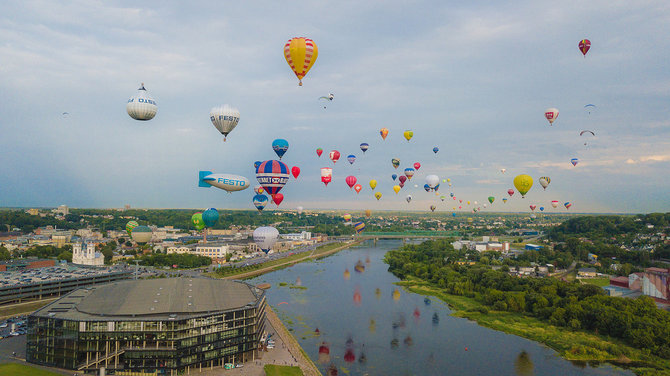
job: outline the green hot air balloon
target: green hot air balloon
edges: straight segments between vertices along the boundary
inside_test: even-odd
[[[495,201],[495,197],[493,196],[489,196],[488,199],[489,203],[491,203],[491,204]]]
[[[393,157],[392,162],[393,167],[397,169],[398,168],[400,164],[400,160],[396,158],[394,158]]]
[[[129,237],[133,236],[132,235],[132,230],[138,226],[139,226],[139,223],[136,221],[129,221],[126,225],[126,227],[125,228],[127,232]]]
[[[202,216],[202,212],[198,212],[194,214],[193,214],[191,218],[191,220],[195,228],[199,231],[205,228],[205,223],[203,220]]]

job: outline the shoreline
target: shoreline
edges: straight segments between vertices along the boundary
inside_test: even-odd
[[[315,364],[307,355],[293,335],[286,328],[269,304],[266,307],[266,318],[270,323],[277,334],[286,346],[288,351],[296,360],[304,376],[320,376],[322,375]]]

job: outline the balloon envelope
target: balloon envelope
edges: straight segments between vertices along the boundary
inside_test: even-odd
[[[494,202],[495,198],[493,196],[489,196],[488,199],[489,203],[493,204],[492,203]]]
[[[439,148],[437,147],[435,147],[432,149],[434,153],[438,153],[439,152]]]
[[[284,55],[287,62],[299,80],[299,86],[302,86],[302,80],[314,64],[318,56],[318,49],[313,40],[306,38],[298,37],[288,40],[284,47]]]
[[[284,139],[275,139],[272,143],[272,148],[280,159],[281,159],[288,149],[289,147],[289,142]]]
[[[332,180],[332,168],[327,167],[323,167],[322,169],[321,167],[321,181],[327,186],[329,182],[333,181]]]
[[[393,167],[397,169],[398,168],[400,164],[400,160],[396,158],[393,158],[391,162],[393,166]]]
[[[369,144],[367,143],[361,143],[360,145],[360,149],[365,153],[369,148]]]
[[[276,193],[272,198],[274,203],[278,206],[280,205],[284,198],[283,194],[281,193]]]
[[[273,227],[265,226],[256,228],[253,233],[253,238],[255,242],[263,252],[267,254],[274,245],[279,237],[279,233],[277,229]]]
[[[300,169],[298,166],[293,166],[291,170],[293,177],[296,178],[299,176],[301,170]]]
[[[397,174],[392,174],[392,176],[391,176],[394,181],[395,181],[398,176]]]
[[[398,185],[395,185],[393,188],[394,192],[397,194],[401,189],[402,188]]]
[[[143,226],[138,226],[133,229],[132,231],[132,235],[131,236],[134,241],[140,244],[142,244],[146,243],[150,241],[152,237],[152,230],[147,226],[145,226],[141,225]]]
[[[128,236],[130,236],[132,235],[132,231],[134,228],[139,226],[139,224],[138,222],[133,220],[134,221],[130,221],[127,223],[125,228],[128,234]]]
[[[403,134],[403,135],[409,143],[410,140],[413,136],[413,132],[410,130],[406,130]]]
[[[405,176],[409,179],[411,180],[415,173],[415,169],[413,168],[406,168],[404,171]]]
[[[356,158],[356,156],[352,154],[350,155],[348,155],[347,159],[350,164],[353,164],[355,162]]]
[[[335,163],[339,160],[340,156],[340,152],[336,150],[332,150],[329,154],[329,157],[333,163]]]
[[[371,180],[370,180],[369,184],[372,190],[374,190],[375,189],[377,185],[377,181],[373,179]]]
[[[531,176],[524,174],[523,174],[516,176],[514,179],[514,184],[518,192],[524,197],[526,193],[530,190],[533,184],[533,180]]]
[[[382,193],[380,192],[376,192],[374,195],[377,200],[380,200],[382,196]]]
[[[260,213],[268,203],[268,199],[266,195],[258,194],[253,197],[253,203],[256,208]]]
[[[136,94],[127,100],[126,110],[129,116],[136,120],[145,121],[153,119],[157,112],[157,103],[147,92],[143,83]]]
[[[439,185],[439,177],[436,175],[427,175],[425,179],[426,183],[429,187],[433,189]]]
[[[355,184],[353,188],[358,194],[362,189],[362,185],[360,184]]]
[[[553,123],[557,118],[559,114],[559,110],[555,108],[549,108],[545,110],[545,117],[549,122],[551,126]]]
[[[281,161],[273,160],[268,160],[261,163],[256,171],[256,178],[260,185],[272,196],[278,193],[284,186],[288,182],[289,176],[288,166]]]
[[[586,39],[584,39],[579,42],[579,49],[585,57],[586,54],[589,50],[591,46],[591,44],[590,40]]]
[[[414,169],[416,169],[418,171],[420,169],[421,165],[419,162],[415,162],[413,165]]]
[[[239,111],[235,108],[226,104],[221,106],[212,108],[210,111],[210,119],[212,123],[219,132],[224,135],[224,141],[227,136],[238,124],[240,117]]]
[[[549,184],[551,181],[552,180],[548,177],[545,176],[541,177],[538,180],[540,184],[543,188],[545,191],[546,189],[546,188]]]
[[[383,139],[384,140],[385,140],[389,132],[390,131],[386,128],[381,128],[380,130],[380,134]]]
[[[202,219],[205,224],[207,227],[211,227],[215,225],[219,218],[219,214],[216,208],[209,208],[202,213]]]
[[[323,151],[323,149],[319,148],[317,148],[316,151],[317,156],[320,157],[322,155]]]
[[[199,231],[205,228],[205,224],[202,218],[202,212],[197,212],[192,215],[191,220],[191,221],[195,228]]]
[[[355,176],[347,176],[345,179],[346,184],[350,187],[350,190],[355,185],[357,180]]]
[[[354,228],[358,234],[359,233],[362,232],[365,228],[365,223],[363,222],[358,222],[354,224]]]
[[[516,192],[512,189],[508,189],[508,190],[507,192],[510,197]]]
[[[407,176],[403,175],[400,175],[398,179],[401,184],[404,184],[407,179]]]
[[[575,166],[577,165],[579,160],[576,158],[572,158],[571,161],[572,165]]]

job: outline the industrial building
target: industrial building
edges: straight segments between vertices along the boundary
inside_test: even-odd
[[[171,278],[167,279],[135,280],[119,282],[77,290],[42,308],[28,318],[27,361],[38,364],[93,373],[104,367],[106,374],[127,375],[142,373],[164,375],[180,375],[204,368],[220,367],[227,363],[239,363],[257,359],[260,342],[265,333],[266,304],[264,291],[245,282],[204,278]]]

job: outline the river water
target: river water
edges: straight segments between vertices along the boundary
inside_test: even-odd
[[[451,317],[449,307],[437,299],[407,292],[394,285],[399,280],[389,272],[382,259],[385,253],[402,245],[400,240],[379,240],[376,245],[369,241],[314,262],[306,262],[248,280],[252,284],[266,282],[273,285],[266,293],[268,302],[324,375],[334,374],[343,375],[632,375],[633,373],[605,365],[595,368],[588,365],[576,365],[559,357],[555,351],[529,340],[479,326],[475,323],[461,318]]]

